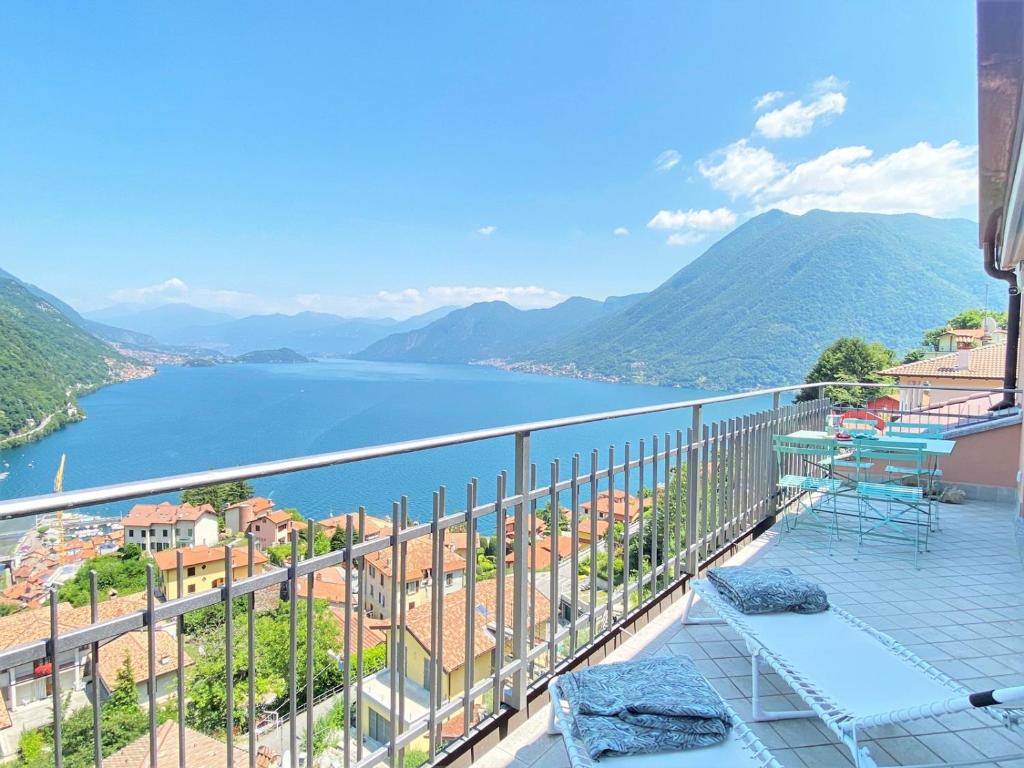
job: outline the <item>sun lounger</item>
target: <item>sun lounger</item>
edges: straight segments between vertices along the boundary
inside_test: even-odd
[[[551,704],[548,733],[562,735],[572,768],[594,768],[605,764],[626,768],[782,768],[781,764],[773,757],[766,747],[726,703],[726,708],[732,717],[733,725],[728,738],[722,743],[712,746],[693,749],[618,756],[606,756],[595,762],[588,755],[585,747],[576,735],[572,713],[563,703],[563,696],[558,686],[559,680],[557,676],[548,683]]]
[[[998,705],[1024,705],[1024,686],[985,692],[971,692],[891,638],[833,605],[825,612],[810,614],[784,613],[746,615],[738,611],[708,581],[694,581],[683,612],[683,624],[725,623],[742,636],[751,654],[753,721],[818,717],[849,749],[858,768],[870,768],[877,765],[867,749],[860,745],[865,729],[903,723],[976,709],[991,716],[996,722],[1009,726],[1021,725],[1024,711],[1003,708]],[[760,697],[760,673],[764,667],[776,672],[810,708],[796,711],[764,711]],[[715,610],[718,618],[690,617],[695,594]],[[1024,753],[998,759],[1024,758]]]

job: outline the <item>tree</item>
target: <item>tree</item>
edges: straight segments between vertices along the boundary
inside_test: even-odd
[[[930,329],[923,333],[922,346],[937,350],[939,338],[947,328],[958,329],[977,329],[982,327],[983,320],[987,317],[992,317],[1001,328],[1005,328],[1008,320],[1007,312],[973,308],[962,311],[949,320],[945,325]]]
[[[253,486],[246,480],[240,481],[199,487],[187,490],[182,493],[182,502],[197,506],[209,503],[218,513],[222,513],[225,507],[254,496]]]
[[[330,551],[338,551],[344,549],[347,543],[347,529],[340,526],[338,526],[335,530],[330,539]]]
[[[86,561],[71,580],[60,586],[58,592],[59,599],[78,607],[88,604],[90,599],[89,572],[95,570],[97,579],[97,597],[100,602],[106,601],[112,589],[120,595],[137,593],[146,590],[147,563],[137,545],[128,544],[117,552],[92,558]]]
[[[806,377],[806,384],[827,381],[879,383],[896,383],[891,377],[881,376],[878,371],[896,365],[896,356],[893,350],[877,342],[870,343],[855,337],[842,337],[825,349]],[[861,406],[880,392],[877,388],[831,386],[825,388],[825,395],[834,405]],[[796,397],[797,401],[814,400],[817,396],[818,387],[808,387],[801,390]]]
[[[902,360],[900,364],[906,364],[916,362],[925,359],[926,352],[922,349],[914,349],[907,353]]]
[[[104,706],[112,711],[122,711],[133,712],[139,709],[139,695],[135,683],[135,677],[129,656],[126,655],[115,679],[115,684]]]

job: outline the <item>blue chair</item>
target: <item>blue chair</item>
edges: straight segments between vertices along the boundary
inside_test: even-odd
[[[773,442],[779,474],[776,485],[779,491],[791,497],[794,510],[783,515],[787,533],[802,524],[815,528],[824,529],[827,534],[827,548],[831,551],[832,542],[839,538],[837,498],[843,489],[843,482],[833,476],[832,468],[835,463],[837,452],[836,442],[829,438],[796,438],[784,435],[774,435]]]

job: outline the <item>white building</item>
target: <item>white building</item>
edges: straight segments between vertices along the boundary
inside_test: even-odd
[[[166,501],[156,505],[136,504],[121,521],[124,528],[124,544],[136,544],[148,553],[192,545],[212,546],[217,544],[219,535],[217,517],[213,507],[207,503],[196,508],[190,504],[174,505]]]

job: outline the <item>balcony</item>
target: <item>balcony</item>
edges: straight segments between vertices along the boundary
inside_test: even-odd
[[[80,649],[83,662],[103,656],[107,642],[138,629],[149,637],[145,705],[138,713],[144,727],[132,749],[164,764],[188,764],[189,745],[200,742],[231,765],[333,765],[558,765],[568,762],[560,741],[544,735],[547,682],[555,675],[584,664],[655,654],[688,653],[743,718],[750,719],[749,661],[737,635],[716,626],[681,627],[678,620],[690,580],[713,563],[746,561],[795,567],[824,584],[833,602],[898,640],[968,687],[982,689],[1024,682],[1022,567],[1013,533],[1015,455],[1003,455],[1020,440],[1020,411],[974,408],[993,392],[963,391],[945,408],[889,411],[885,418],[937,422],[959,445],[945,468],[944,482],[967,491],[967,504],[942,504],[942,526],[918,564],[885,546],[858,554],[849,537],[828,553],[812,538],[780,533],[780,519],[807,495],[778,489],[772,435],[822,427],[834,408],[824,395],[795,404],[796,386],[499,428],[0,503],[0,517],[17,517],[174,492],[199,485],[317,469],[488,440],[509,440],[509,471],[484,484],[466,467],[466,484],[458,496],[439,486],[430,515],[414,519],[398,485],[390,515],[353,514],[342,549],[315,555],[315,522],[290,536],[291,554],[282,567],[256,568],[255,541],[224,546],[223,584],[162,603],[167,580],[185,581],[182,562],[162,574],[149,563],[144,607],[122,611],[98,598],[94,580],[90,607],[68,612],[53,598],[30,632],[0,649],[0,675],[23,664]],[[964,715],[913,728],[894,727],[875,734],[876,754],[894,765],[1022,752],[1018,736]],[[815,719],[752,726],[783,765],[844,765],[845,753]],[[612,419],[637,419],[658,418],[658,433],[615,446],[581,446],[572,456],[544,457],[531,439],[537,434]],[[111,751],[103,725],[106,705],[88,684],[88,705],[79,716],[63,707],[67,688],[54,676],[49,683],[52,726],[38,733],[59,768],[66,727],[80,728],[91,709],[94,763]],[[374,584],[385,618],[373,619],[358,602],[320,606],[299,596],[313,592],[317,571],[342,568],[342,583]],[[157,648],[165,632],[202,673],[176,671],[174,681],[158,681]],[[409,595],[411,581],[448,570],[462,547],[464,589],[449,589],[439,577]],[[582,510],[601,498],[623,512],[604,537]],[[565,556],[537,533],[558,509],[570,545]],[[792,696],[780,679],[767,677],[772,697]],[[479,534],[495,538],[493,555],[485,559]],[[315,648],[325,631],[335,639],[325,654]],[[278,663],[279,681],[265,666]],[[379,564],[371,581],[367,560]]]

